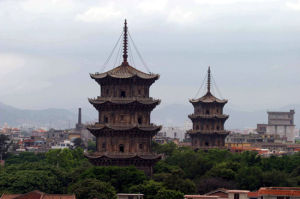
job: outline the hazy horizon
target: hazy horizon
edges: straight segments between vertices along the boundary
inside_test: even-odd
[[[151,72],[158,73],[162,76],[151,88],[151,96],[162,100],[162,106],[173,104],[189,104],[188,99],[195,97],[206,73],[207,67],[211,66],[213,76],[223,97],[229,100],[229,106],[245,111],[274,109],[294,104],[300,104],[300,70],[300,0],[226,0],[206,0],[174,1],[161,0],[149,1],[107,1],[51,0],[47,1],[31,0],[0,0],[0,22],[1,26],[0,37],[0,102],[19,108],[32,109],[59,108],[74,109],[78,107],[93,108],[86,98],[99,96],[99,85],[89,77],[89,73],[101,71],[102,66],[121,33],[124,19],[127,18],[130,32]],[[136,57],[135,66],[142,71],[146,71]],[[111,69],[115,63],[111,63],[105,70]]]

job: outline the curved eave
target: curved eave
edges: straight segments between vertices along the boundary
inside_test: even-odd
[[[112,104],[116,105],[123,104],[121,105],[128,104],[132,104],[136,103],[142,105],[159,105],[161,101],[159,100],[137,100],[139,99],[133,100],[104,100],[92,99],[90,98],[88,99],[91,104],[95,106],[99,105]]]
[[[90,154],[92,155],[85,154],[86,157],[92,160],[100,159],[104,158],[115,159],[135,159],[152,160],[156,160],[161,159],[162,156],[157,154],[142,155],[138,154],[120,154],[116,155],[112,154]]]
[[[228,100],[212,99],[203,100],[201,99],[192,99],[188,101],[194,105],[201,103],[205,104],[212,103],[223,104],[223,105],[227,103],[228,101]]]
[[[227,120],[229,117],[229,115],[203,115],[192,114],[188,115],[189,118],[193,120],[196,119],[222,119]]]
[[[158,74],[143,75],[137,74],[118,75],[114,75],[107,72],[105,73],[100,73],[90,74],[90,77],[95,80],[98,81],[99,81],[110,78],[115,79],[125,79],[138,78],[145,80],[152,80],[154,81],[159,79],[160,75]]]
[[[127,131],[138,130],[146,132],[158,131],[161,130],[162,126],[138,126],[140,125],[134,126],[122,126],[104,125],[90,125],[92,126],[87,126],[87,129],[92,132],[98,131],[101,130],[106,130],[123,131]]]
[[[194,130],[190,130],[186,132],[191,135],[199,134],[206,135],[215,135],[213,134],[218,135],[227,135],[231,132],[229,131],[224,130],[220,131],[217,130],[213,131],[208,131]]]

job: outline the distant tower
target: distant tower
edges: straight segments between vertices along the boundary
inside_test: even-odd
[[[79,130],[83,129],[82,120],[81,108],[79,108],[78,111],[78,121],[76,125],[76,129]]]
[[[133,165],[142,170],[148,175],[152,175],[152,166],[162,157],[152,152],[152,139],[162,127],[150,123],[150,116],[151,112],[161,101],[149,97],[150,86],[160,77],[156,74],[142,72],[129,65],[128,61],[127,46],[127,24],[125,19],[123,35],[123,61],[121,65],[109,71],[102,73],[91,74],[91,78],[95,80],[101,87],[101,94],[95,99],[89,99],[89,102],[99,111],[99,119],[97,123],[86,128],[96,137],[96,146],[97,150],[95,153],[87,155],[89,159],[94,165],[103,166],[128,166]]]
[[[228,100],[221,100],[212,95],[211,90],[210,92],[211,86],[211,72],[209,66],[208,70],[207,85],[207,93],[202,97],[198,99],[194,99],[190,100],[194,107],[194,113],[189,116],[193,123],[193,129],[186,132],[190,135],[193,149],[198,149],[221,148],[225,148],[225,138],[229,133],[229,131],[224,130],[224,124],[226,120],[227,120],[229,116],[223,114],[223,108],[227,101]]]

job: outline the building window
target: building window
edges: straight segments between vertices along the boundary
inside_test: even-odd
[[[217,130],[221,129],[219,128],[221,127],[217,126]]]
[[[198,124],[197,126],[196,124],[196,130],[200,129],[199,128]]]
[[[106,89],[106,95],[110,94],[109,93],[109,89]]]
[[[209,146],[209,143],[207,142],[205,142],[205,146]]]
[[[104,141],[102,144],[102,149],[104,149],[105,151],[106,147],[106,143]]]
[[[126,97],[126,92],[125,91],[121,91],[120,96],[121,97],[123,98]]]
[[[139,149],[143,149],[143,144],[139,144]]]
[[[104,123],[108,123],[108,117],[105,116],[104,119]]]
[[[124,115],[120,115],[120,120],[123,121],[124,121]]]
[[[142,90],[138,89],[138,94],[141,95],[141,91]]]
[[[277,199],[284,199],[284,196],[277,196]]]
[[[234,199],[239,199],[239,194],[237,193],[234,194]]]
[[[206,110],[206,114],[208,115],[209,114],[209,110]]]
[[[138,117],[138,124],[142,124],[142,117]]]
[[[119,152],[122,152],[123,154],[124,150],[124,146],[125,145],[121,144],[119,146]]]

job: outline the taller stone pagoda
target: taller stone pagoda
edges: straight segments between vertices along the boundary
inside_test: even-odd
[[[128,32],[127,23],[125,19],[123,35],[123,61],[120,66],[103,73],[97,73],[89,75],[101,86],[101,95],[94,99],[89,99],[89,101],[97,110],[99,114],[98,122],[93,125],[88,126],[88,130],[96,137],[96,153],[86,155],[93,164],[99,166],[128,166],[133,165],[142,170],[148,175],[152,175],[152,168],[155,163],[160,160],[161,156],[153,153],[151,149],[152,139],[162,127],[150,123],[150,115],[152,111],[160,102],[160,100],[149,97],[150,86],[159,78],[159,74],[145,73],[140,71],[129,65],[127,58],[128,58],[127,48],[128,44]]]
[[[198,149],[202,149],[206,150],[212,148],[221,148],[219,149],[225,148],[225,139],[229,132],[229,131],[224,130],[224,122],[228,119],[228,115],[223,114],[223,108],[227,101],[228,100],[222,100],[215,97],[211,92],[211,76],[210,67],[208,68],[207,87],[207,91],[205,95],[198,99],[194,99],[190,100],[190,101],[194,107],[194,113],[189,116],[193,123],[193,129],[187,132],[190,136],[193,149],[197,150]]]

